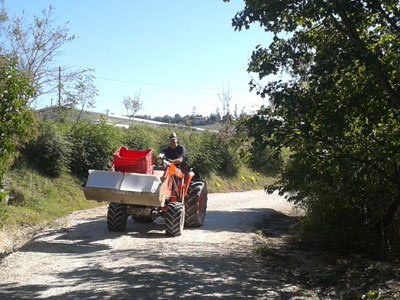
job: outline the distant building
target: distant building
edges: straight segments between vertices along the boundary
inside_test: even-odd
[[[205,125],[207,122],[207,117],[194,117],[193,124],[194,125]]]

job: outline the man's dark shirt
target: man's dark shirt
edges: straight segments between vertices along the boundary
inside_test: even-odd
[[[176,159],[180,157],[184,157],[186,156],[186,152],[184,146],[180,145],[176,145],[178,146],[174,149],[173,150],[170,146],[163,148],[161,152],[165,154],[167,158],[172,160]]]

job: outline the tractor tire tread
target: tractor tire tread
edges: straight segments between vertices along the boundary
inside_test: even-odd
[[[183,227],[185,208],[183,204],[179,202],[170,202],[168,205],[168,209],[166,212],[165,218],[166,230],[167,235],[173,236],[177,236],[181,235]]]
[[[110,202],[108,207],[107,218],[107,226],[108,230],[114,232],[118,232],[125,231],[127,223],[127,208],[126,204],[122,204],[118,203]]]
[[[202,181],[198,181],[191,184],[189,188],[188,193],[187,200],[185,200],[185,227],[202,227],[206,213],[208,196],[206,183]],[[203,202],[201,207],[200,202],[201,196],[203,196]],[[202,208],[202,211],[199,209]]]

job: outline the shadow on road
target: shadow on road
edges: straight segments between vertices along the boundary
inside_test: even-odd
[[[234,253],[224,253],[211,251],[198,253],[193,249],[193,254],[177,252],[172,254],[164,254],[160,251],[134,250],[118,251],[117,258],[121,260],[132,259],[147,262],[132,266],[107,267],[102,263],[115,258],[99,255],[98,262],[77,268],[72,271],[58,273],[59,284],[48,285],[44,283],[39,285],[21,284],[9,285],[0,284],[0,298],[5,299],[146,299],[261,299],[290,299],[300,295],[299,291],[285,291],[288,284],[287,278],[283,278],[272,274],[266,274],[261,270],[248,268],[255,263],[248,254],[239,250]],[[49,296],[42,296],[48,289],[63,289],[72,282],[73,284],[68,292],[64,292]],[[87,290],[87,284],[94,288]]]
[[[126,235],[133,238],[160,239],[169,238],[165,233],[165,229],[164,218],[158,217],[155,222],[149,223],[143,223],[137,222],[129,218],[127,228],[125,232],[111,232],[107,231],[106,216],[87,219],[83,222],[73,226],[56,230],[50,230],[34,237],[29,244],[23,247],[20,251],[31,252],[60,253],[78,253],[82,254],[95,252],[110,249],[105,245],[96,242],[110,239],[114,239],[120,236]],[[204,231],[249,233],[255,231],[253,226],[269,218],[278,214],[290,219],[292,218],[279,213],[272,209],[247,209],[247,210],[227,212],[228,211],[209,211],[206,217],[204,225],[200,228],[184,228],[185,232],[189,230],[195,232],[199,230]],[[249,225],[249,220],[253,220],[252,224]],[[274,232],[275,236],[280,232]]]
[[[253,226],[276,212],[275,210],[271,209],[264,208],[262,209],[245,209],[238,211],[209,211],[207,214],[204,225],[200,229],[210,231],[217,232],[227,231],[234,232],[253,232],[254,230]]]
[[[71,270],[57,271],[57,284],[51,283],[34,284],[14,283],[0,284],[0,299],[172,299],[293,299],[302,295],[301,290],[287,288],[297,283],[281,271],[276,273],[264,270],[262,263],[256,261],[254,255],[250,255],[247,249],[227,247],[223,244],[215,245],[207,245],[206,249],[197,248],[196,244],[183,246],[173,238],[165,239],[163,219],[149,224],[137,223],[130,219],[127,232],[123,233],[112,233],[107,231],[105,216],[94,218],[71,227],[59,230],[53,230],[38,236],[20,251],[26,252],[51,253],[60,255],[85,256],[85,263]],[[254,230],[248,224],[248,220],[254,220],[254,224],[278,212],[271,209],[249,209],[242,211],[225,212],[221,211],[209,211],[203,228],[190,230],[195,234],[196,230],[219,232],[226,231],[237,232],[250,232]],[[148,247],[141,246],[115,251],[108,245],[100,242],[121,238],[119,237],[139,238],[148,239]],[[125,265],[114,266],[108,262],[113,260],[126,261]]]

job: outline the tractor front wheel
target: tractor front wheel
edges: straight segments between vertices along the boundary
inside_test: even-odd
[[[165,217],[166,231],[167,235],[174,236],[178,236],[182,234],[183,229],[184,225],[185,213],[185,208],[183,204],[179,202],[170,202],[168,205],[168,209],[167,209]]]
[[[203,225],[206,214],[208,197],[207,186],[205,182],[200,181],[198,182],[193,182],[189,187],[187,196],[185,202],[185,227],[200,227]]]
[[[127,205],[118,203],[110,202],[108,207],[107,220],[107,227],[109,231],[117,232],[124,231],[125,231],[127,223]]]

